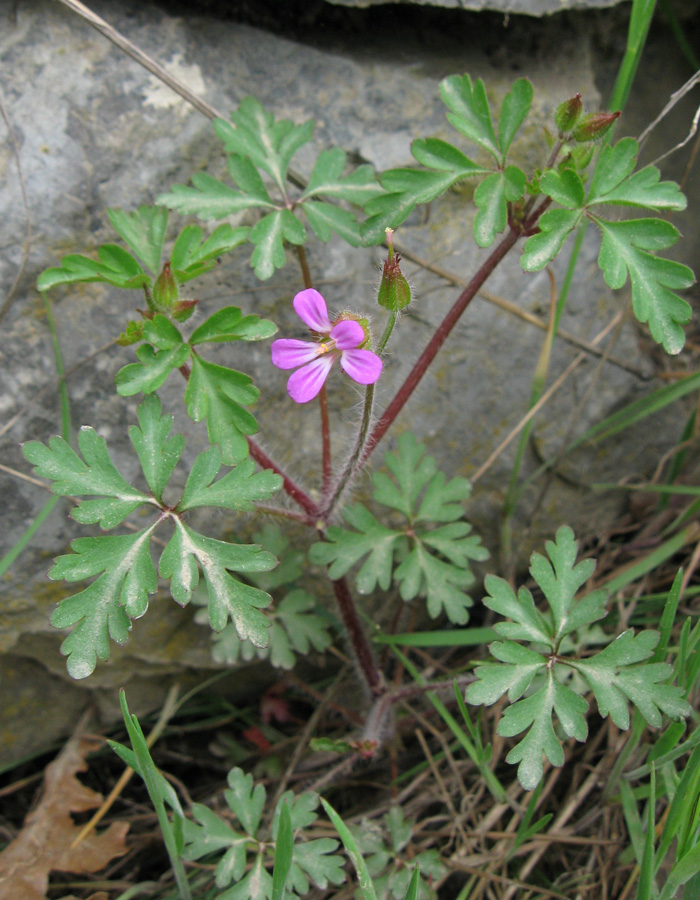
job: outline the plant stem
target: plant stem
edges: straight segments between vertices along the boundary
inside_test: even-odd
[[[328,404],[326,387],[324,383],[319,393],[319,406],[321,417],[322,451],[322,494],[324,497],[329,490],[332,476],[331,447]]]
[[[373,652],[361,623],[346,579],[342,578],[332,582],[339,610],[341,614],[359,666],[370,693],[375,700],[386,692],[386,686],[375,661]]]
[[[330,485],[324,482],[324,489],[323,496],[327,498],[327,502],[322,502],[320,512],[321,517],[324,521],[331,516],[342,496],[349,482],[364,446],[371,422],[374,403],[374,383],[367,386],[360,428],[355,446],[351,456],[330,498],[327,497]],[[397,320],[397,312],[391,311],[376,351],[378,355],[382,354],[391,335]]]
[[[375,426],[351,474],[361,468],[394,421],[418,384],[452,330],[471,301],[497,266],[517,242],[521,232],[512,228],[475,274],[455,302],[436,331],[404,382]]]
[[[312,288],[313,286],[310,272],[304,246],[302,245],[296,245],[295,247],[301,271],[303,282],[306,289]]]
[[[310,518],[315,519],[319,517],[319,511],[316,504],[289,476],[285,474],[249,436],[247,439],[251,457],[263,468],[270,469],[281,476],[283,480],[283,489],[295,502],[305,510]]]

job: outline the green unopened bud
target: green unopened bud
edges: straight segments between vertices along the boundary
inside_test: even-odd
[[[606,135],[622,112],[619,111],[615,112],[604,112],[589,114],[582,117],[577,124],[572,133],[573,140],[580,142],[590,141],[600,139]]]
[[[198,300],[194,299],[189,301],[179,301],[173,305],[171,312],[172,319],[179,322],[185,322],[191,317],[195,310]]]
[[[567,135],[574,127],[580,119],[583,109],[581,94],[577,93],[576,95],[558,106],[555,112],[555,123],[561,137]]]
[[[388,256],[383,265],[383,272],[378,294],[378,301],[379,305],[393,312],[399,312],[411,303],[411,289],[400,268],[401,255],[393,250],[393,231],[387,227],[386,231],[388,247]]]
[[[163,266],[162,270],[153,287],[153,291],[152,295],[154,311],[162,313],[168,313],[179,298],[179,288],[176,279],[171,270],[170,261],[166,261]]]

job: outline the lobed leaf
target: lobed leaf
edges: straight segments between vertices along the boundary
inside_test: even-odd
[[[533,272],[540,271],[557,256],[567,238],[579,225],[583,217],[583,211],[576,209],[550,209],[543,213],[538,222],[539,232],[526,239],[521,257],[521,265],[525,272]]]
[[[228,152],[248,157],[255,166],[269,174],[283,193],[289,164],[299,148],[310,141],[313,136],[315,124],[311,119],[300,125],[295,125],[289,120],[276,120],[271,112],[267,111],[257,99],[249,96],[242,99],[237,111],[231,113],[232,124],[222,119],[215,120],[214,125],[215,130]]]
[[[117,393],[121,396],[132,396],[138,393],[150,394],[162,386],[174,369],[178,369],[186,363],[190,357],[191,349],[187,343],[181,343],[170,349],[157,350],[149,343],[145,343],[137,348],[136,352],[139,362],[126,365],[120,369],[115,378]]]
[[[612,222],[591,216],[603,233],[598,262],[608,285],[615,289],[623,287],[629,275],[634,313],[639,322],[648,323],[652,337],[670,354],[678,354],[684,345],[685,336],[681,326],[691,319],[691,306],[673,291],[693,286],[695,280],[691,269],[677,262],[653,256],[653,251],[670,247],[677,241],[680,235],[673,225],[661,219],[641,219]]]
[[[271,498],[282,486],[282,477],[268,470],[256,473],[254,461],[246,458],[216,482],[214,481],[220,470],[222,462],[221,453],[218,447],[213,447],[199,454],[190,471],[182,497],[177,507],[179,512],[201,507],[215,507],[240,510],[253,510],[257,501]]]
[[[443,101],[450,111],[446,114],[449,122],[459,131],[492,155],[500,165],[502,161],[501,151],[495,134],[484,83],[481,78],[472,83],[470,75],[451,75],[440,82],[440,94]]]
[[[97,249],[98,261],[76,254],[69,254],[62,258],[60,267],[52,267],[45,270],[38,276],[37,287],[39,291],[46,291],[60,284],[95,282],[107,283],[117,287],[128,289],[137,288],[150,284],[152,280],[143,270],[137,261],[125,249],[113,244],[103,244]]]
[[[639,664],[652,656],[659,639],[658,631],[645,631],[635,636],[632,630],[628,630],[620,635],[610,644],[594,656],[571,663],[572,667],[581,673],[591,688],[597,701],[600,714],[605,718],[609,713],[613,722],[620,728],[627,730],[629,726],[628,700],[634,704],[648,723],[656,728],[662,725],[661,712],[676,719],[690,714],[691,710],[678,687],[666,684],[672,673],[672,667],[665,663]]]
[[[102,528],[108,530],[120,523],[132,512],[144,503],[151,503],[151,498],[128,483],[115,467],[109,455],[104,438],[100,437],[91,427],[83,426],[78,435],[78,444],[83,460],[62,437],[55,436],[50,439],[48,447],[35,441],[24,444],[22,450],[26,459],[34,465],[36,474],[52,481],[51,489],[53,493],[64,496],[81,496],[98,495],[103,499],[83,502],[73,510],[72,517],[84,524],[100,523]]]
[[[510,90],[505,96],[501,106],[499,121],[499,145],[504,158],[517,132],[520,128],[528,115],[532,102],[534,90],[531,82],[524,77],[516,81]]]
[[[49,572],[49,578],[76,581],[103,573],[84,590],[61,601],[50,619],[53,626],[60,628],[78,625],[62,643],[61,652],[68,657],[67,670],[74,679],[82,679],[93,673],[98,658],[104,660],[109,659],[109,638],[122,645],[127,639],[131,626],[130,619],[140,617],[147,609],[149,595],[157,590],[157,575],[151,559],[149,541],[156,524],[132,535],[110,535],[76,539],[71,545],[73,553],[59,557]]]
[[[370,200],[383,193],[382,187],[378,184],[374,170],[370,165],[361,165],[348,175],[343,175],[347,160],[347,154],[340,148],[333,148],[321,152],[317,159],[305,190],[300,201],[313,197],[330,197],[362,207]]]
[[[197,563],[201,566],[205,577],[209,601],[208,606],[210,623],[213,630],[222,631],[230,617],[241,640],[250,640],[255,646],[266,647],[269,641],[268,630],[271,623],[260,610],[270,605],[271,599],[268,593],[233,578],[228,572],[266,571],[274,567],[276,559],[257,545],[231,544],[201,535],[176,518],[174,534],[161,555],[159,568],[161,576],[171,581],[171,592],[174,599],[182,605],[188,603],[199,579]]]
[[[206,361],[197,355],[192,355],[192,368],[185,393],[185,399],[190,417],[196,422],[206,420],[209,441],[220,448],[223,463],[234,466],[248,455],[247,436],[257,432],[257,424],[252,414],[244,408],[258,400],[259,392],[248,375]]]
[[[140,428],[132,425],[129,429],[130,440],[136,451],[148,485],[157,501],[162,503],[162,493],[181,457],[185,444],[185,437],[181,433],[169,438],[174,418],[170,415],[162,415],[162,405],[157,395],[149,395],[138,405],[137,412]]]
[[[309,201],[301,204],[301,208],[304,212],[314,233],[322,242],[327,242],[330,238],[333,231],[340,235],[350,246],[358,247],[363,245],[363,240],[358,222],[352,213],[339,207],[320,201]]]
[[[554,731],[551,717],[555,712],[565,734],[582,742],[586,740],[587,730],[585,715],[587,704],[584,699],[556,680],[551,670],[547,670],[543,685],[532,695],[506,708],[497,728],[499,734],[506,737],[516,735],[527,729],[527,734],[508,754],[505,761],[518,764],[518,779],[525,790],[532,790],[540,783],[543,773],[543,755],[553,766],[563,766],[564,758],[562,746]]]
[[[204,343],[211,343],[241,341],[254,341],[266,339],[277,332],[277,326],[271,321],[254,314],[244,316],[238,307],[226,307],[213,314],[200,325],[192,334],[189,339],[189,345],[194,346]]]
[[[636,140],[628,136],[617,142],[614,146],[608,145],[602,149],[593,175],[586,205],[604,204],[625,205],[661,210],[684,210],[688,202],[675,182],[668,181],[660,182],[660,171],[654,166],[648,166],[634,173],[639,148]]]
[[[279,209],[268,214],[258,221],[251,231],[249,237],[250,241],[256,245],[251,260],[256,276],[261,280],[266,280],[271,277],[275,270],[284,267],[286,261],[284,247],[284,240],[296,245],[303,245],[307,238],[303,224],[287,209]]]
[[[234,227],[226,222],[216,228],[212,234],[203,241],[203,230],[197,225],[188,225],[181,231],[173,247],[170,259],[171,267],[176,278],[181,283],[188,281],[213,267],[217,258],[247,241],[249,233],[249,227]]]
[[[386,528],[363,506],[356,504],[345,508],[342,515],[356,531],[351,531],[338,526],[330,526],[326,531],[326,540],[312,545],[309,552],[309,558],[313,564],[329,566],[328,576],[333,580],[341,579],[362,557],[369,556],[355,578],[359,593],[371,593],[378,585],[383,591],[390,587],[395,546],[401,535],[397,531]]]
[[[158,274],[160,270],[160,263],[168,220],[168,211],[160,206],[151,207],[143,205],[130,214],[118,208],[109,209],[108,214],[111,224],[131,249],[146,265],[154,274]]]
[[[473,228],[474,238],[479,247],[488,247],[493,243],[497,235],[505,230],[508,219],[508,203],[519,200],[523,196],[527,178],[522,170],[514,166],[508,166],[504,171],[491,174],[480,183],[474,194],[474,201],[478,209]]]
[[[196,215],[203,220],[213,220],[225,218],[247,209],[263,207],[274,207],[273,203],[262,203],[259,197],[246,195],[206,173],[200,172],[192,176],[193,187],[175,184],[170,192],[159,195],[157,202],[184,215]]]

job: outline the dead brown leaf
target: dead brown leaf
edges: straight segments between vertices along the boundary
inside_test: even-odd
[[[83,874],[96,872],[104,868],[110,860],[127,852],[125,837],[130,825],[125,822],[115,822],[100,834],[93,833],[73,849],[71,845],[79,830],[72,819],[71,812],[82,812],[99,806],[103,796],[82,784],[75,773],[87,770],[86,755],[97,747],[95,742],[76,732],[59,755],[46,769],[44,776],[44,790],[38,805],[26,818],[21,832],[0,854],[0,900],[45,900],[50,872],[55,871]]]

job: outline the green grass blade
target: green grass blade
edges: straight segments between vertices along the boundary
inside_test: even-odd
[[[410,882],[403,900],[417,900],[420,881],[420,874],[419,867],[416,865],[413,871]]]
[[[655,817],[656,777],[656,770],[652,762],[650,777],[650,795],[648,803],[648,812],[647,825],[640,867],[637,896],[637,900],[651,900],[653,890],[655,894],[654,875],[654,851]]]
[[[443,647],[478,646],[498,639],[498,635],[492,628],[467,628],[460,629],[425,632],[391,634],[377,634],[372,637],[373,642],[384,645],[394,645],[410,647]]]
[[[700,388],[700,373],[695,373],[670,385],[666,385],[635,401],[593,426],[571,444],[569,451],[588,441],[600,441],[612,436],[656,413],[690,393]]]
[[[352,862],[358,876],[359,888],[364,900],[377,900],[375,889],[365,861],[351,833],[340,816],[326,800],[321,797],[321,802],[327,814],[331,820]]]
[[[634,0],[630,17],[626,49],[609,102],[609,108],[613,111],[622,110],[626,105],[641,58],[654,12],[656,0]]]
[[[445,723],[459,742],[467,754],[481,772],[490,791],[497,802],[504,802],[506,795],[505,791],[494,773],[488,766],[487,761],[463,730],[434,691],[430,691],[425,694]],[[425,681],[406,655],[401,652],[397,647],[392,647],[392,651],[402,663],[414,680],[420,684],[425,684]]]
[[[618,576],[605,582],[604,586],[612,594],[642,577],[672,557],[687,544],[698,540],[698,527],[692,523],[676,535],[665,542],[633,565],[626,568]]]
[[[620,784],[620,795],[624,817],[631,844],[634,851],[637,862],[640,867],[644,852],[644,837],[642,823],[635,798],[630,783],[623,780]]]
[[[284,900],[286,880],[292,863],[293,849],[293,831],[289,809],[286,801],[281,804],[275,851],[273,873],[272,900]]]
[[[139,767],[139,772],[145,784],[155,809],[180,895],[183,900],[193,900],[186,874],[180,856],[177,836],[167,814],[157,775],[157,769],[151,755],[143,732],[136,716],[129,713],[125,691],[120,689],[120,704],[126,727]]]

